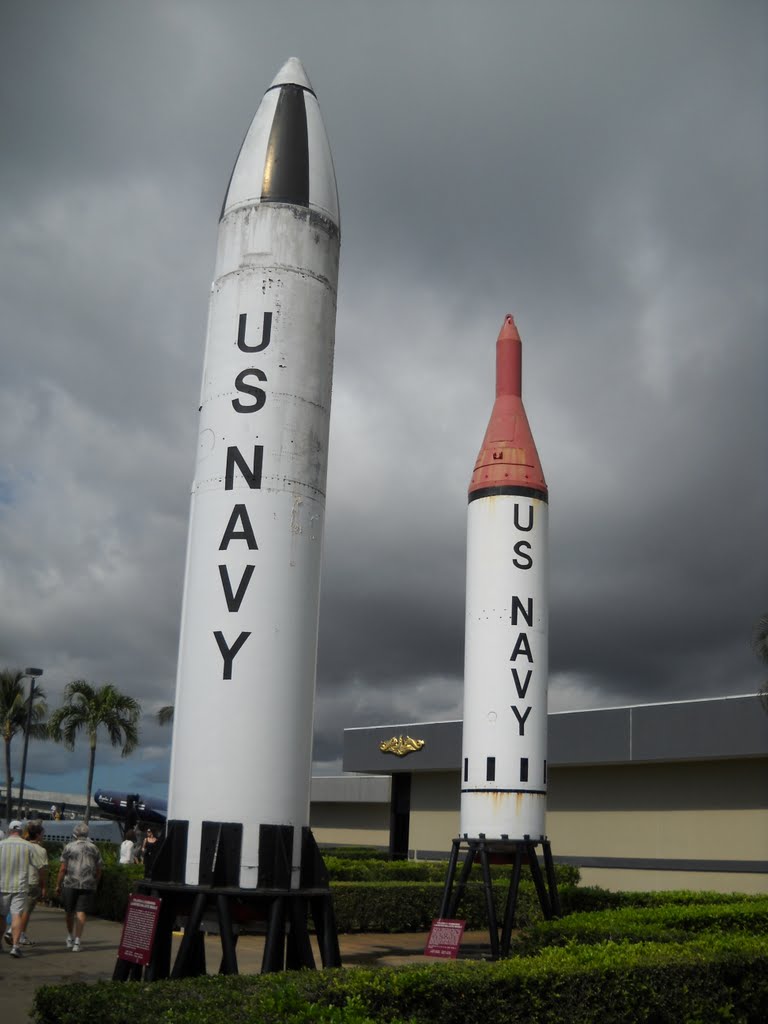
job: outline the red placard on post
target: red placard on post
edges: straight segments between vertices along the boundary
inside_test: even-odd
[[[433,919],[429,937],[424,952],[425,956],[449,959],[456,959],[466,924],[465,920],[445,919]]]
[[[136,894],[130,894],[118,952],[118,959],[145,966],[150,962],[162,899],[155,897]]]

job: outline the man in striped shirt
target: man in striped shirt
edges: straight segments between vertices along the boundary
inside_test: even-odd
[[[9,825],[9,836],[0,842],[0,919],[4,920],[10,909],[11,919],[12,947],[10,951],[11,956],[19,959],[22,955],[20,947],[21,923],[21,915],[25,908],[28,891],[32,845],[22,838],[23,822],[14,819]]]

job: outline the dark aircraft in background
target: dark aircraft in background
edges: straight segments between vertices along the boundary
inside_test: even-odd
[[[167,816],[167,800],[157,797],[152,797],[107,790],[98,790],[94,796],[94,800],[103,816],[111,818],[120,822],[124,829],[133,828],[140,822],[165,824]]]

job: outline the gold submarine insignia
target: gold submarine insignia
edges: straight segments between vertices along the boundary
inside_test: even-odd
[[[411,753],[421,751],[426,741],[422,739],[415,739],[409,736],[401,737],[394,736],[390,739],[379,744],[380,750],[384,753],[390,753],[399,757],[403,757]]]

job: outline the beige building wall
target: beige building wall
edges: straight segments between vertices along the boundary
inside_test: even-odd
[[[672,871],[633,869],[591,868],[581,867],[580,872],[582,886],[598,886],[613,891],[658,891],[681,890],[755,894],[768,893],[768,875],[738,872]]]
[[[329,802],[317,803],[313,802],[310,811],[310,823],[315,839],[318,843],[388,847],[390,810],[388,803],[345,803]]]
[[[768,781],[765,762],[748,760],[650,765],[631,765],[551,769],[548,800],[547,831],[557,855],[743,861],[768,860]]]
[[[663,860],[706,860],[747,861],[765,860],[768,846],[768,815],[765,811],[751,810],[734,811],[688,810],[583,811],[553,811],[547,815],[547,834],[558,856],[649,858]]]
[[[555,857],[637,859],[659,861],[659,867],[582,867],[582,882],[614,889],[685,889],[758,892],[768,891],[768,876],[747,869],[750,862],[768,862],[768,776],[765,760],[740,760],[566,768],[551,770],[548,803],[547,830]],[[665,861],[727,861],[726,870],[676,870]]]
[[[697,762],[554,768],[550,770],[547,828],[554,858],[566,857],[573,862],[610,858],[625,864],[581,866],[582,882],[612,889],[681,889],[754,892],[768,892],[768,874],[754,870],[757,862],[768,865],[768,764],[764,758]],[[409,848],[413,857],[446,856],[459,829],[460,775],[456,772],[416,772],[412,774]],[[318,842],[385,847],[389,846],[389,803],[358,800],[354,802],[312,801],[311,824]],[[668,865],[670,861],[720,862],[705,870],[692,870],[689,864]],[[626,861],[655,861],[658,865],[627,866]]]
[[[416,857],[429,853],[450,853],[452,841],[459,834],[460,772],[425,772],[412,774],[411,793],[411,809],[409,846]]]

